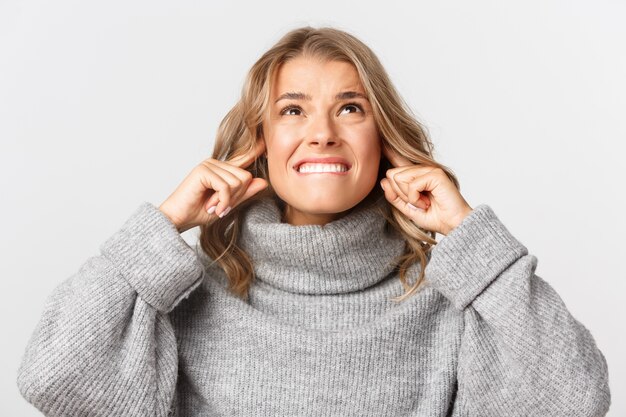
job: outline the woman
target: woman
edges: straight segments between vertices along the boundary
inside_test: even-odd
[[[452,172],[434,160],[428,135],[403,104],[373,51],[352,36],[333,28],[291,30],[251,68],[240,100],[220,124],[213,156],[199,164],[158,208],[146,201],[77,273],[56,288],[29,343],[17,379],[22,395],[46,415],[96,416],[318,415],[363,416],[597,416],[606,414],[610,403],[607,363],[589,331],[571,315],[552,287],[534,273],[538,260],[505,228],[488,205],[470,206],[459,192],[459,184]],[[199,245],[194,252],[179,235],[194,226],[201,226]]]

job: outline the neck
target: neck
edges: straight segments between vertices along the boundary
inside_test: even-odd
[[[323,225],[308,225],[296,226],[280,222],[281,211],[276,200],[269,198],[258,201],[245,213],[239,243],[243,250],[252,258],[257,279],[272,286],[292,293],[313,294],[335,294],[362,290],[381,281],[394,271],[394,258],[402,254],[405,241],[386,227],[386,221],[382,214],[386,206],[384,197],[373,204],[360,205],[341,218]]]
[[[351,211],[351,209],[337,213],[314,213],[301,211],[289,205],[287,205],[282,215],[281,221],[294,226],[309,225],[316,225],[323,226],[331,222],[339,219],[343,217]]]
[[[376,205],[378,200],[384,199],[384,195],[375,193],[374,188],[362,201],[355,206],[341,212],[319,213],[304,212],[286,203],[275,194],[273,197],[281,213],[280,221],[294,226],[311,225],[316,225],[323,226],[329,223],[340,219],[364,207]]]

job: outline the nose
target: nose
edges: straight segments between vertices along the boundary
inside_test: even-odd
[[[339,143],[336,127],[330,115],[320,115],[310,119],[309,130],[308,129],[307,141],[308,145],[322,147],[335,145]]]

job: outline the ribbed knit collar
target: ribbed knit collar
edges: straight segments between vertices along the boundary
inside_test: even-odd
[[[324,225],[303,225],[297,226],[281,222],[282,213],[276,201],[270,197],[259,200],[247,209],[244,215],[239,244],[252,258],[257,279],[269,285],[288,292],[300,294],[337,294],[363,290],[381,281],[394,271],[393,259],[403,253],[404,241],[398,233],[386,228],[386,221],[380,212],[384,205],[384,198],[365,208],[353,211],[343,217]]]

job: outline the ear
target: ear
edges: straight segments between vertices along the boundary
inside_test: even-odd
[[[380,159],[381,161],[385,161],[387,159],[385,155],[384,148],[385,141],[381,138],[380,143],[379,141],[380,147]]]
[[[264,149],[265,149],[262,155],[266,157],[267,155],[267,144],[265,141],[263,133],[262,127],[257,128],[257,132],[256,141],[263,141],[265,146]]]
[[[264,150],[263,155],[266,159],[267,157],[267,144],[262,136],[258,138],[258,140],[263,141],[265,146],[264,145]]]
[[[256,139],[259,140],[264,140],[263,124],[258,124],[256,130]]]

